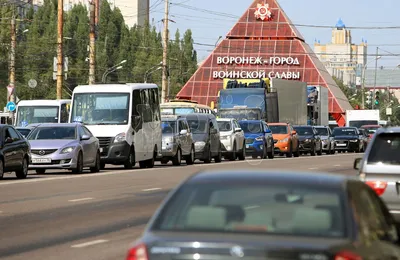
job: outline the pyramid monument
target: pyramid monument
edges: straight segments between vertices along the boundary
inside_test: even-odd
[[[224,78],[237,79],[273,78],[273,77],[291,80],[297,80],[305,82],[311,86],[319,86],[328,88],[329,96],[328,100],[329,104],[328,109],[330,114],[337,122],[339,126],[345,125],[345,111],[353,109],[348,100],[321,62],[285,13],[276,0],[255,0],[237,22],[222,41],[218,44],[214,50],[203,62],[177,95],[177,98],[194,100],[202,104],[209,105],[217,100],[218,91],[222,89]]]

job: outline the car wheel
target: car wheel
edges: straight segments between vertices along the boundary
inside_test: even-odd
[[[135,151],[133,147],[132,147],[129,154],[128,159],[125,161],[124,166],[125,169],[132,169],[135,165],[136,164],[135,159]]]
[[[269,159],[274,159],[274,154],[275,156],[274,152],[275,153],[274,149],[274,145],[272,145],[270,150],[268,153],[267,151],[267,155]]]
[[[316,149],[315,144],[314,144],[312,149],[310,153],[312,155],[310,156],[315,156],[316,154]]]
[[[77,165],[76,168],[72,170],[73,173],[78,174],[82,173],[83,171],[83,157],[82,152],[79,152],[77,161]]]
[[[27,177],[28,173],[28,159],[25,157],[23,160],[21,167],[22,168],[17,171],[16,170],[16,175],[18,179],[25,179]]]
[[[176,155],[172,158],[172,162],[174,166],[178,166],[181,165],[181,161],[182,153],[180,148],[178,148],[177,151]]]
[[[222,155],[221,146],[220,146],[218,151],[218,155],[215,157],[214,158],[215,163],[219,163],[222,162]]]
[[[4,161],[0,160],[0,179],[2,179],[4,175],[4,169],[3,162]]]
[[[190,165],[194,164],[195,159],[195,155],[194,146],[193,148],[192,146],[191,151],[189,155],[185,157],[185,160],[187,165]]]
[[[289,151],[290,152],[286,153],[286,157],[290,158],[293,157],[293,150],[292,143],[290,143],[290,146]]]
[[[156,147],[153,153],[153,157],[150,159],[146,161],[146,167],[149,168],[153,168],[155,164],[155,160],[157,155],[157,150]]]
[[[323,151],[322,148],[322,143],[320,146],[320,149],[317,153],[317,155],[321,156]]]
[[[91,173],[96,173],[100,171],[101,169],[101,164],[100,160],[101,160],[99,151],[96,156],[95,166],[90,168]]]
[[[211,149],[209,145],[206,149],[207,149],[206,152],[207,150],[207,155],[205,156],[208,156],[204,159],[204,163],[211,163],[212,158],[211,155]]]
[[[230,155],[229,160],[231,161],[235,161],[237,157],[236,152],[236,143],[234,143],[232,153]]]
[[[238,157],[239,157],[239,160],[245,160],[246,156],[246,150],[245,143],[243,143],[243,146],[240,153]]]
[[[299,145],[297,145],[296,152],[293,153],[294,157],[299,157],[300,155]]]

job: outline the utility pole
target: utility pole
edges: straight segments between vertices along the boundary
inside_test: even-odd
[[[90,65],[89,66],[89,85],[95,84],[95,47],[96,27],[95,21],[96,19],[96,10],[95,1],[92,1],[88,4],[90,4],[90,35],[89,58]]]
[[[375,95],[376,89],[377,73],[378,59],[378,55],[379,47],[377,47],[376,50],[375,64],[375,68],[374,83],[374,88],[373,95]],[[372,102],[372,109],[374,109],[374,102]]]
[[[169,0],[165,0],[165,16],[163,20],[164,24],[164,33],[163,31],[164,37],[163,51],[162,70],[162,101],[163,103],[167,101],[169,91],[168,90],[169,86],[168,85],[167,75],[168,73],[167,68],[167,64],[168,44],[168,31],[169,11]]]
[[[15,103],[16,100],[15,95],[15,61],[16,41],[16,22],[15,17],[13,14],[11,21],[11,45],[10,58],[9,77],[9,86],[11,89],[11,91],[9,91],[9,96],[8,101],[11,101]]]
[[[63,56],[63,8],[63,0],[58,0],[58,24],[57,45],[57,84],[56,88],[57,96],[57,100],[62,99],[63,74],[63,65],[64,61]]]

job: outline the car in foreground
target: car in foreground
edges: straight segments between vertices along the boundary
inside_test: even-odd
[[[356,179],[351,179],[341,175],[333,175],[322,173],[302,173],[270,171],[235,170],[237,171],[212,171],[198,173],[190,177],[170,193],[151,219],[142,236],[133,243],[127,254],[126,260],[175,259],[233,259],[237,258],[248,259],[314,259],[356,260],[363,259],[399,259],[400,253],[397,226],[382,200],[368,186]]]
[[[371,142],[368,146],[363,158],[357,158],[354,163],[354,169],[359,170],[359,178],[374,189],[387,205],[390,211],[395,216],[396,220],[400,220],[400,127],[392,127],[388,128],[381,128],[377,130]]]
[[[28,174],[28,169],[30,161],[30,146],[28,142],[13,126],[9,125],[0,124],[0,179],[4,178],[4,173],[15,172],[18,179],[25,179]]]
[[[224,158],[233,161],[239,158],[239,160],[245,160],[246,154],[244,133],[236,119],[230,118],[218,118],[217,121],[220,132],[220,139],[222,146],[222,154]]]
[[[84,126],[78,123],[46,123],[39,126],[30,133],[27,138],[31,146],[32,163],[29,165],[29,169],[33,169],[39,174],[44,174],[47,169],[64,169],[71,170],[75,173],[82,173],[84,168],[89,167],[91,172],[99,172],[101,167],[100,156],[100,149],[99,140]]]

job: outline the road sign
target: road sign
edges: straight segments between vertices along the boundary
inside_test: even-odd
[[[16,106],[14,102],[11,101],[7,103],[6,106],[7,110],[11,112],[14,112],[16,108]]]
[[[14,86],[12,85],[8,85],[7,88],[8,94],[11,95],[13,94],[14,90]]]

